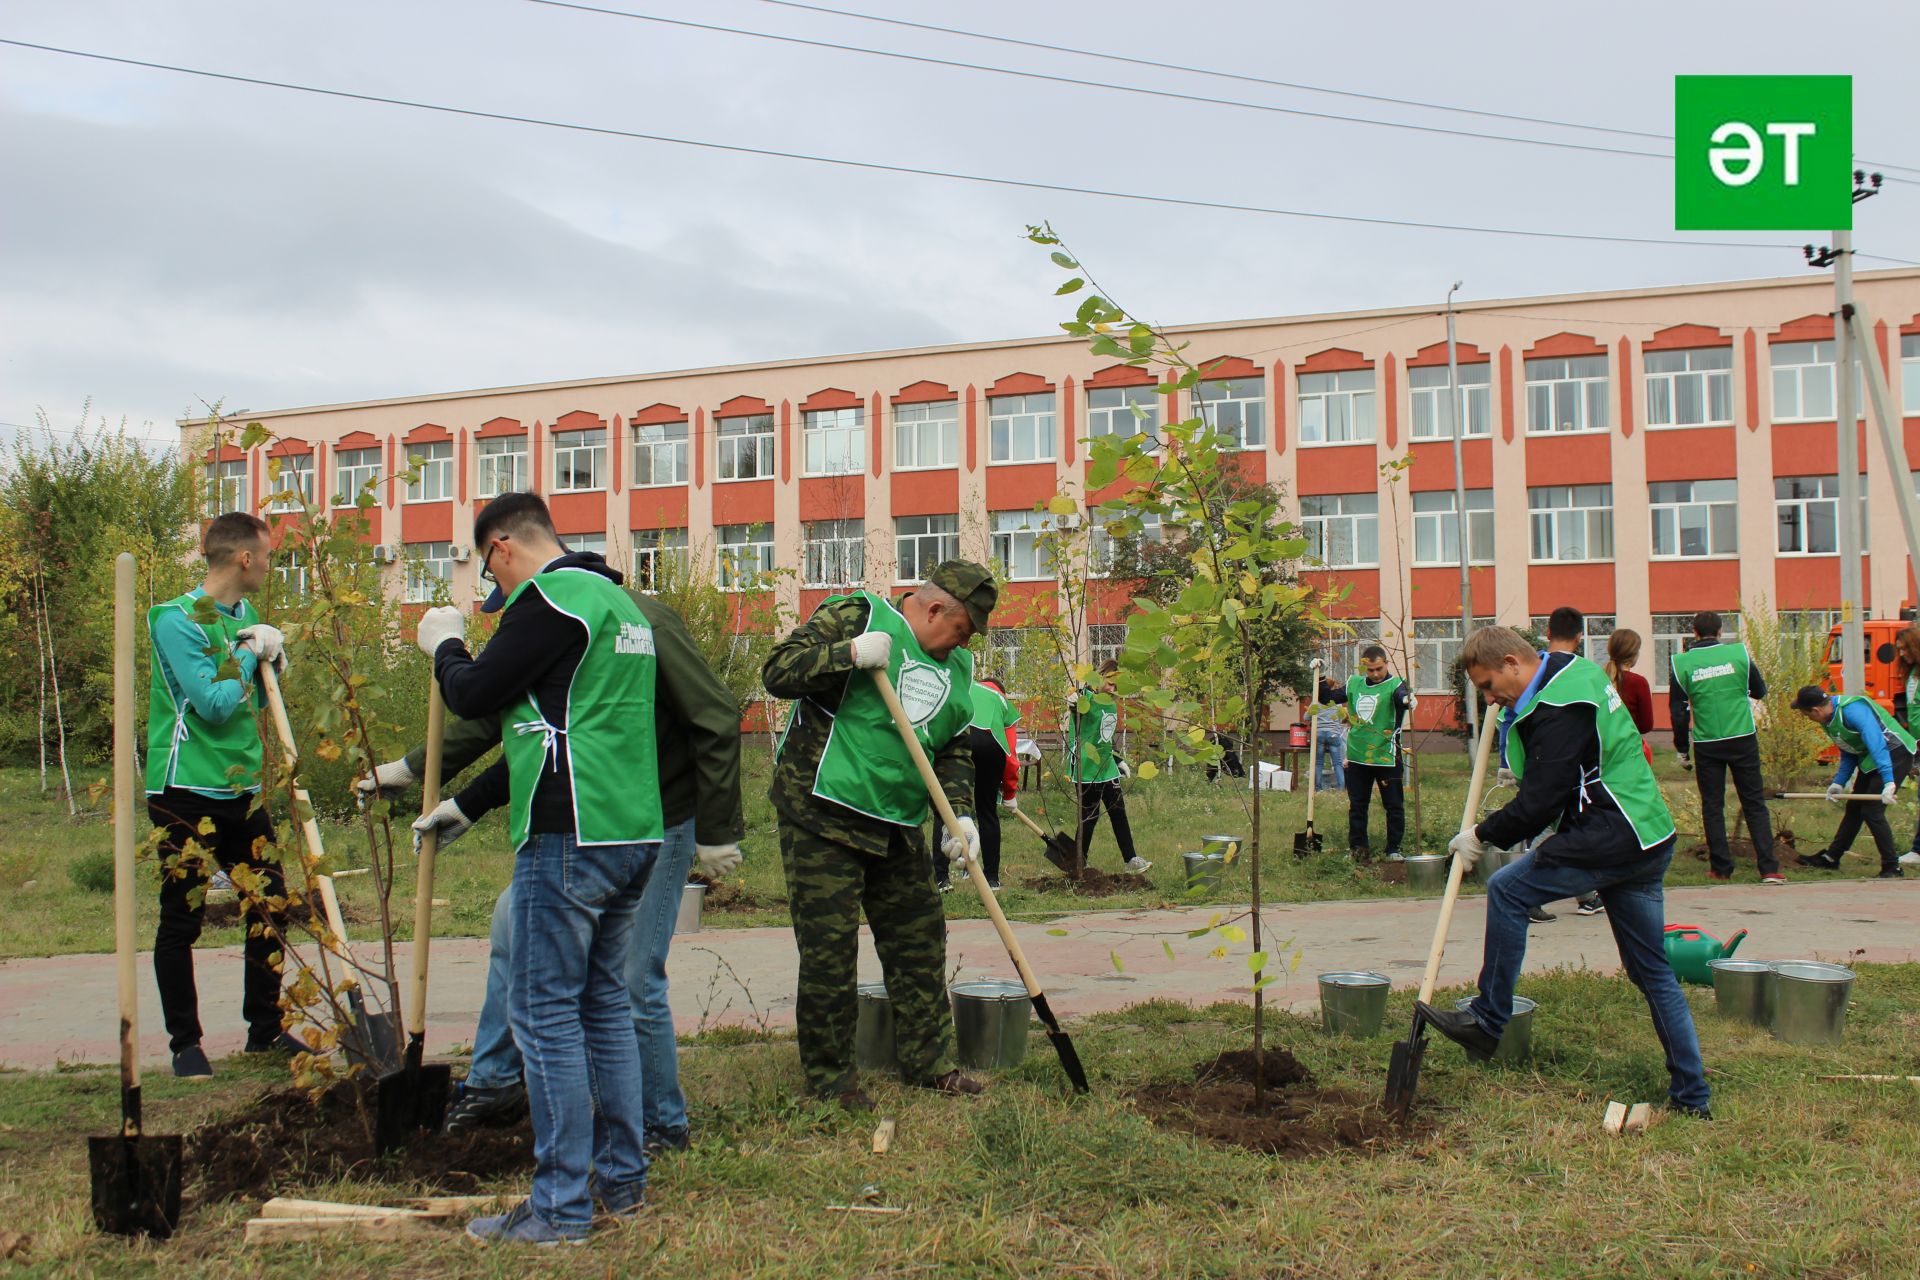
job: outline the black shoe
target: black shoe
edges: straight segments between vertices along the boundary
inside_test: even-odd
[[[1604,905],[1598,895],[1587,898],[1579,899],[1575,914],[1581,916],[1590,916],[1603,913],[1605,909]]]
[[[528,1099],[524,1082],[515,1082],[508,1085],[490,1088],[463,1085],[460,1094],[445,1110],[444,1132],[451,1134],[469,1132],[481,1128],[505,1127],[517,1121],[527,1111]]]
[[[656,1158],[667,1152],[682,1152],[688,1150],[690,1145],[689,1133],[687,1129],[661,1129],[647,1128],[644,1134],[644,1148],[649,1158]]]
[[[1876,877],[1878,879],[1891,879],[1904,878],[1904,873],[1901,867],[1897,865],[1883,867]]]
[[[844,1110],[851,1113],[872,1112],[875,1108],[874,1102],[867,1093],[856,1085],[830,1096]]]
[[[1443,1011],[1423,1002],[1417,1002],[1416,1008],[1425,1022],[1462,1047],[1473,1061],[1487,1061],[1498,1048],[1500,1041],[1484,1030],[1470,1012],[1461,1010]]]
[[[208,1058],[198,1043],[174,1053],[172,1057],[173,1074],[178,1078],[194,1080],[210,1080],[214,1073]]]
[[[1808,868],[1835,871],[1840,870],[1840,857],[1829,851],[1824,851],[1818,854],[1809,856],[1800,856],[1799,861],[1800,865]]]
[[[1349,854],[1351,861],[1358,865],[1365,865],[1372,862],[1373,856],[1369,847],[1363,845],[1350,847]]]
[[[1699,1107],[1683,1104],[1670,1100],[1666,1104],[1666,1108],[1671,1114],[1697,1120],[1709,1121],[1713,1119],[1710,1107],[1704,1106]]]
[[[939,1093],[967,1096],[977,1095],[983,1092],[985,1086],[979,1081],[956,1069],[929,1080],[920,1083],[920,1087]]]
[[[296,1054],[313,1052],[308,1045],[287,1032],[283,1031],[276,1036],[264,1041],[257,1041],[250,1037],[242,1052],[249,1055],[275,1054],[289,1058]]]
[[[1555,921],[1556,916],[1546,911],[1541,907],[1536,906],[1528,908],[1528,919],[1534,923],[1543,923]]]

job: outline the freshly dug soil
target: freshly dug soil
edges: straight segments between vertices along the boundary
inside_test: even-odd
[[[1057,875],[1030,877],[1020,882],[1022,887],[1029,890],[1047,892],[1065,891],[1082,897],[1105,897],[1131,891],[1150,890],[1155,886],[1147,877],[1133,873],[1108,873],[1089,867],[1076,874],[1062,873]]]
[[[1290,1159],[1340,1150],[1370,1153],[1406,1145],[1414,1131],[1395,1123],[1382,1108],[1379,1094],[1313,1086],[1313,1075],[1282,1047],[1265,1051],[1266,1095],[1256,1104],[1253,1083],[1253,1056],[1250,1050],[1233,1051],[1194,1066],[1194,1083],[1153,1085],[1134,1090],[1130,1096],[1140,1111],[1156,1124],[1218,1142]]]
[[[186,1135],[187,1178],[200,1203],[242,1198],[262,1200],[331,1179],[378,1174],[384,1182],[409,1181],[423,1194],[473,1194],[491,1181],[533,1169],[533,1143],[530,1122],[524,1118],[514,1128],[486,1129],[456,1136],[424,1135],[386,1161],[376,1159],[368,1132],[375,1107],[372,1086],[343,1081],[332,1086],[316,1105],[303,1090],[281,1089],[266,1093],[244,1112],[205,1125]],[[367,1119],[364,1125],[356,1107],[356,1092],[362,1098]]]
[[[749,890],[737,881],[723,880],[714,880],[697,873],[690,876],[690,882],[707,885],[707,891],[703,899],[703,910],[730,911],[748,911],[764,909],[781,905]]]

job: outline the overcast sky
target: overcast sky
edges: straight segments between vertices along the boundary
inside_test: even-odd
[[[0,424],[0,439],[43,410],[61,430],[78,425],[83,407],[161,439],[204,399],[244,410],[1048,332],[1062,315],[1057,272],[1019,234],[1025,223],[1049,218],[1128,306],[1166,323],[1437,302],[1457,277],[1469,298],[1795,274],[1800,256],[1779,249],[1587,244],[1196,210],[743,155],[329,98],[0,46]],[[307,85],[692,139],[1044,182],[1375,217],[1674,239],[1669,162],[1421,133],[1027,80],[505,0],[343,0],[322,6],[231,0],[13,0],[0,11],[0,37]],[[1920,170],[1920,144],[1908,136],[1920,4],[1626,2],[1562,17],[1546,4],[1145,3],[1139,0],[820,0],[828,6],[1307,84],[1656,132],[1670,130],[1674,73],[1852,73],[1857,156]],[[1106,62],[743,0],[604,0],[604,7],[916,54],[1298,108],[1640,150],[1664,150],[1652,139],[1558,130]],[[1858,210],[1858,248],[1920,260],[1920,185],[1893,187]],[[1843,53],[1809,28],[1813,17],[1854,44]],[[1796,242],[1808,236],[1694,237]]]

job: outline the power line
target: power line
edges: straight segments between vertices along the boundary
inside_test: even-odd
[[[583,124],[290,82],[135,59],[0,37],[0,45],[226,82],[470,118],[739,154],[1020,189],[1099,197],[1142,203],[1354,224],[1576,242],[1798,251],[1801,246],[1779,242],[1731,241],[1598,234],[1459,224],[1305,210],[1106,189],[829,156]]]

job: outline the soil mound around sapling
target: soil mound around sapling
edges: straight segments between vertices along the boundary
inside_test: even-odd
[[[1233,1051],[1194,1066],[1192,1083],[1154,1084],[1133,1091],[1130,1095],[1137,1108],[1155,1124],[1217,1142],[1286,1158],[1297,1158],[1344,1150],[1369,1154],[1406,1145],[1414,1131],[1395,1123],[1382,1108],[1379,1094],[1314,1085],[1312,1073],[1282,1047],[1264,1052],[1265,1094],[1256,1101],[1253,1054],[1248,1050]]]
[[[1143,875],[1132,873],[1108,873],[1089,867],[1077,873],[1062,873],[1058,875],[1030,877],[1020,881],[1022,888],[1042,892],[1065,892],[1084,897],[1106,897],[1128,892],[1150,890],[1154,888],[1153,882]]]
[[[739,912],[767,909],[781,904],[753,892],[736,881],[713,879],[697,873],[690,876],[690,882],[707,886],[703,901],[703,910]]]
[[[329,1088],[316,1103],[305,1090],[281,1089],[266,1093],[242,1113],[214,1121],[187,1134],[185,1146],[189,1186],[201,1204],[241,1198],[263,1200],[335,1179],[378,1176],[383,1183],[413,1183],[419,1194],[473,1194],[503,1177],[532,1172],[534,1138],[527,1118],[510,1128],[482,1129],[461,1135],[421,1135],[403,1151],[385,1158],[375,1156],[368,1130],[376,1105],[372,1082],[342,1081]],[[365,1124],[356,1105],[357,1094],[365,1108]]]

